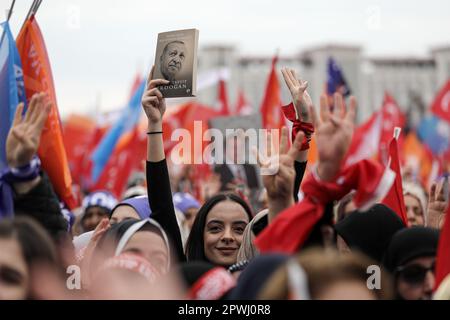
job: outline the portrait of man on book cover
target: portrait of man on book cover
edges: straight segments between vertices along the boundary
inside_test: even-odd
[[[185,62],[186,62],[187,51],[187,47],[184,41],[174,40],[166,44],[160,57],[160,71],[164,79],[171,81],[171,82],[177,80]]]
[[[158,78],[170,81],[170,84],[158,86],[164,97],[187,97],[195,95],[196,58],[198,41],[198,30],[192,29],[187,30],[182,30],[166,32],[158,34],[157,47],[155,57],[155,70],[153,78]]]

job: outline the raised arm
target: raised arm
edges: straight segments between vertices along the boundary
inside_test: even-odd
[[[273,220],[278,213],[294,204],[294,199],[293,195],[295,172],[294,161],[298,155],[302,141],[304,137],[303,132],[299,132],[290,149],[288,149],[288,130],[283,126],[281,134],[280,150],[278,155],[272,146],[272,137],[270,132],[267,137],[267,159],[257,151],[257,158],[261,171],[263,184],[267,191],[269,210],[269,222]]]
[[[67,223],[61,213],[58,199],[46,174],[40,170],[38,159],[33,159],[37,152],[39,146],[41,134],[51,108],[51,103],[43,93],[33,95],[30,101],[28,109],[24,117],[22,115],[24,108],[23,102],[18,105],[13,122],[6,141],[6,153],[8,165],[13,172],[22,172],[26,176],[32,178],[18,179],[12,178],[13,181],[12,186],[14,190],[14,210],[16,214],[19,214],[31,216],[43,225],[46,230],[55,238],[59,238],[60,235],[67,232]]]
[[[302,131],[304,136],[300,150],[297,155],[294,163],[295,171],[294,189],[293,191],[295,202],[298,202],[298,194],[301,182],[303,178],[307,163],[307,158],[310,140],[314,131],[313,120],[310,111],[313,107],[312,101],[307,91],[308,82],[296,77],[294,69],[282,68],[281,71],[286,84],[291,94],[293,106],[289,105],[282,108],[284,112],[293,107],[295,114],[295,117],[288,120],[293,121],[293,141],[297,132]]]
[[[149,201],[152,212],[152,218],[159,222],[170,238],[174,247],[179,261],[185,261],[180,231],[178,225],[173,205],[169,174],[165,158],[162,133],[162,120],[166,107],[165,100],[158,88],[159,85],[168,84],[167,80],[158,79],[152,80],[153,67],[147,83],[147,88],[142,98],[142,105],[148,120],[148,130],[146,174],[147,180],[147,188]]]

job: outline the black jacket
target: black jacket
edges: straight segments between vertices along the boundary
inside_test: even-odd
[[[26,194],[14,194],[14,210],[16,215],[25,215],[33,218],[37,221],[44,227],[54,240],[58,240],[68,235],[68,223],[61,212],[58,198],[47,175],[43,171],[41,174],[41,182]]]

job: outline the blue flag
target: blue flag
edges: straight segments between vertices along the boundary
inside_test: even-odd
[[[6,152],[5,148],[6,138],[14,117],[15,111],[19,102],[26,102],[23,74],[21,62],[19,54],[13,37],[8,22],[1,23],[4,33],[2,42],[0,46],[0,106],[1,110],[0,125],[0,142],[1,146],[0,153],[0,169],[6,167]]]
[[[138,122],[141,109],[141,99],[147,84],[144,79],[141,83],[133,95],[125,108],[124,108],[120,117],[112,127],[106,134],[97,147],[93,152],[92,157],[93,162],[92,171],[92,181],[93,183],[97,182],[117,143],[122,134],[132,129]]]
[[[8,22],[5,22],[1,24],[3,30],[0,37],[1,41],[0,48],[0,174],[3,175],[8,168],[6,157],[6,141],[10,127],[14,117],[15,111],[19,102],[26,102],[22,66],[19,54],[13,37]],[[0,185],[0,217],[10,216],[13,212],[12,190],[9,184],[1,178]]]
[[[332,95],[336,92],[342,93],[342,95],[347,96],[351,93],[350,89],[344,77],[342,70],[334,60],[331,56],[328,60],[327,77],[327,91],[328,95]]]
[[[439,155],[443,153],[448,150],[450,141],[450,125],[445,121],[433,115],[430,115],[421,120],[418,126],[417,130],[418,136],[421,141],[428,146],[434,155]]]

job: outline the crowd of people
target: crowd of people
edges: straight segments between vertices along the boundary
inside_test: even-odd
[[[24,104],[18,106],[6,143],[8,172],[2,175],[2,185],[11,187],[14,193],[14,217],[0,220],[0,299],[194,299],[198,300],[263,299],[450,299],[450,277],[446,278],[436,287],[435,268],[441,230],[446,222],[447,199],[445,183],[434,183],[429,191],[407,177],[403,179],[404,204],[407,215],[406,224],[395,210],[381,203],[380,194],[386,170],[377,162],[366,159],[347,166],[343,163],[354,132],[357,101],[353,96],[347,100],[337,92],[332,99],[323,94],[318,113],[307,91],[307,84],[290,69],[282,68],[282,74],[292,96],[292,103],[284,108],[298,115],[290,135],[288,127],[282,128],[279,143],[268,133],[266,157],[256,151],[260,173],[278,163],[276,172],[259,176],[262,192],[250,199],[247,192],[232,178],[216,179],[216,187],[199,200],[174,182],[172,166],[167,164],[162,133],[166,102],[158,87],[169,82],[163,79],[148,80],[141,104],[148,120],[146,169],[145,178],[130,187],[120,200],[107,190],[98,190],[86,195],[76,215],[63,208],[36,156],[42,131],[51,107],[45,94],[34,94],[23,117]],[[314,134],[319,158],[314,166],[306,166],[310,140]]]

